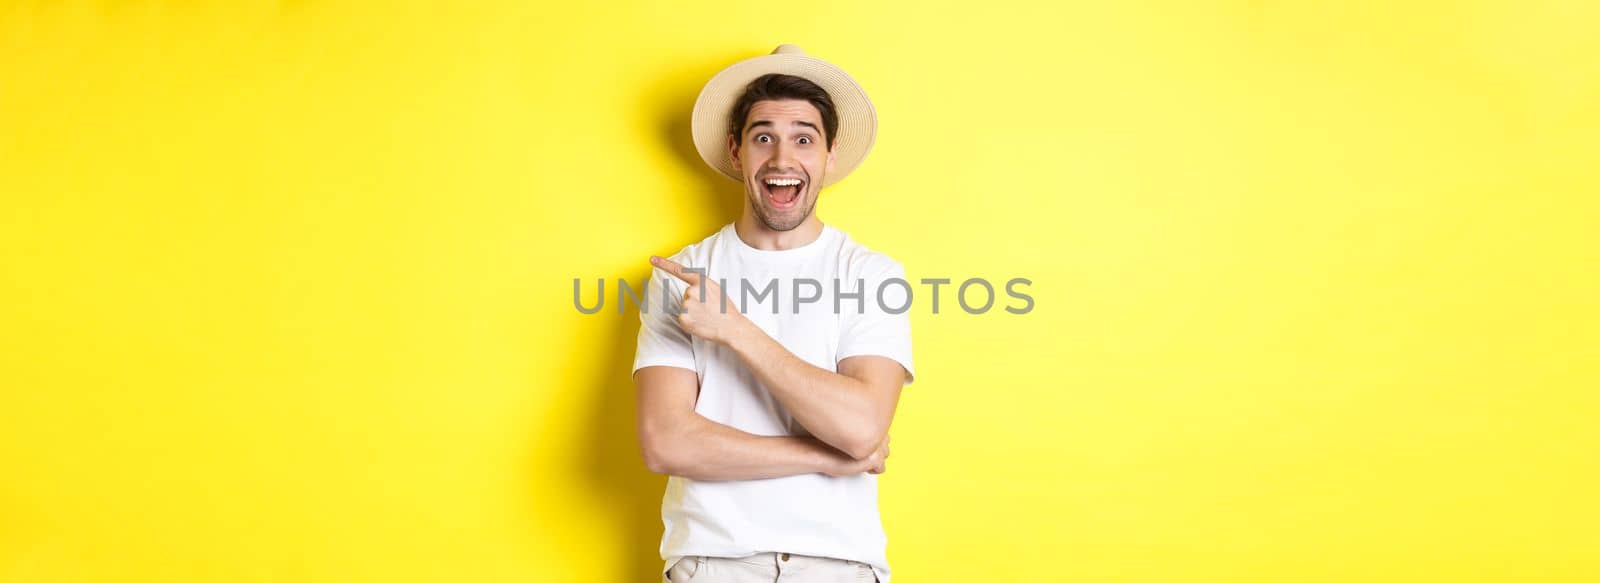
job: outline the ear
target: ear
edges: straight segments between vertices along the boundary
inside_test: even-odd
[[[738,144],[733,135],[729,134],[727,138],[727,146],[730,158],[733,164],[736,169],[743,169],[739,161]]]

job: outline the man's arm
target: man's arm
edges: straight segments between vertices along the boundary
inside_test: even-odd
[[[858,460],[869,458],[885,442],[906,374],[905,369],[892,359],[878,356],[855,356],[839,361],[837,373],[817,367],[794,355],[736,310],[723,310],[723,293],[719,285],[665,258],[652,258],[652,263],[688,284],[679,317],[683,329],[694,335],[730,347],[802,427],[823,442]]]
[[[750,480],[818,472],[836,476],[852,475],[863,472],[882,473],[888,450],[886,442],[864,459],[855,459],[812,437],[754,435],[707,419],[693,411],[698,389],[696,373],[678,367],[650,366],[639,369],[635,374],[638,397],[638,435],[646,466],[653,472],[704,480]]]
[[[838,362],[839,373],[828,371],[799,358],[756,326],[750,324],[726,343],[797,421],[815,436],[854,458],[861,459],[868,457],[886,437],[900,396],[905,372],[900,364],[889,358],[878,356],[854,356]]]

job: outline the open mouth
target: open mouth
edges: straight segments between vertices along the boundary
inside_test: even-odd
[[[786,209],[794,207],[797,203],[804,186],[804,181],[796,177],[774,177],[770,176],[764,178],[761,185],[765,196],[772,207],[779,209]]]

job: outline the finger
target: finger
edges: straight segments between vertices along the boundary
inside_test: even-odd
[[[686,283],[693,285],[699,284],[701,279],[700,274],[688,271],[685,267],[669,259],[657,256],[651,256],[651,263],[656,267],[664,270]]]

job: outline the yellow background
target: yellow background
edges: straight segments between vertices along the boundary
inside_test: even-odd
[[[881,502],[897,581],[1552,581],[1600,579],[1600,348],[1600,146],[1600,8],[1573,2],[1141,3],[858,2],[638,4],[303,2],[4,2],[0,25],[0,581],[655,581],[662,477],[646,473],[635,447],[630,376],[636,314],[580,315],[572,305],[572,278],[643,279],[649,253],[671,253],[733,219],[740,191],[694,157],[686,120],[699,85],[722,66],[790,41],[843,66],[863,83],[881,113],[878,145],[857,174],[823,194],[820,216],[925,277],[1032,278],[1033,313],[966,316],[943,295],[940,315],[913,310],[919,379],[903,396]]]

